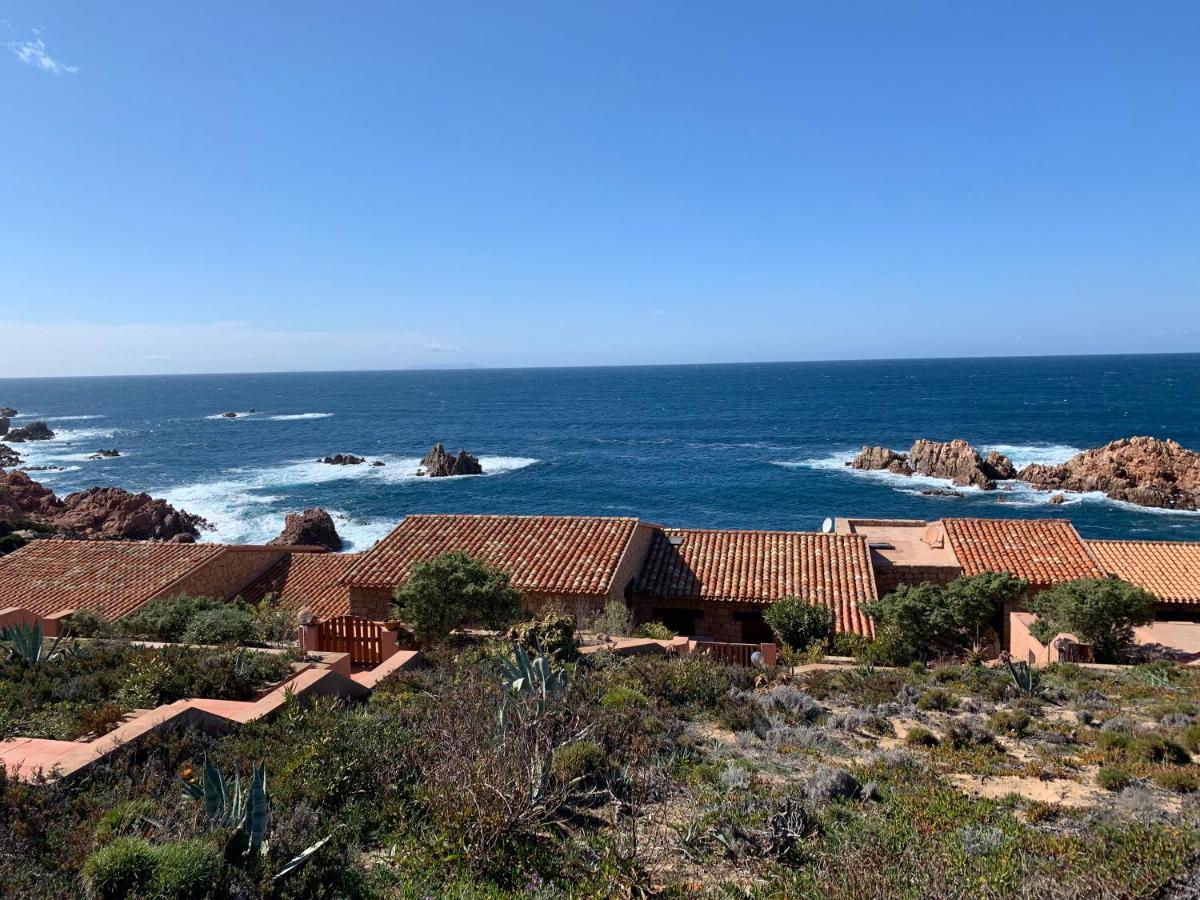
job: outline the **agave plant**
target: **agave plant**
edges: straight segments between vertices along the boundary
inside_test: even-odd
[[[1002,658],[1010,676],[1012,682],[1019,694],[1029,697],[1038,697],[1045,692],[1045,687],[1042,683],[1041,674],[1027,662],[1014,663],[1010,655],[1006,653]]]
[[[45,643],[42,626],[39,620],[33,626],[23,623],[6,627],[0,631],[0,642],[8,643],[10,659],[28,666],[35,666],[66,652],[60,645],[64,635],[60,633],[48,648]]]
[[[203,803],[205,816],[214,827],[232,830],[231,842],[242,844],[246,855],[267,852],[267,839],[269,804],[266,786],[265,764],[259,763],[254,765],[249,785],[243,787],[237,774],[231,784],[223,777],[219,769],[206,758],[200,783],[183,782],[188,796]]]
[[[569,675],[566,669],[553,667],[553,656],[542,653],[532,659],[521,645],[514,642],[514,661],[498,656],[497,661],[506,695],[513,697],[523,696],[535,699],[538,714],[544,711],[549,700],[564,693],[569,683]],[[507,706],[505,702],[499,711],[501,725],[506,724]]]

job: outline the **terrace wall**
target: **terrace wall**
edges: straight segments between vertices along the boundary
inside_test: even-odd
[[[878,592],[880,596],[893,592],[902,584],[915,585],[925,582],[944,586],[962,575],[961,567],[954,566],[927,566],[895,564],[873,551],[871,555],[871,561],[875,576]]]
[[[210,596],[231,599],[285,556],[291,548],[275,547],[229,546],[213,559],[162,591],[157,596],[162,597],[183,595],[198,596]]]

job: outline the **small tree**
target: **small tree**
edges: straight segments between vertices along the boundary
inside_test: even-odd
[[[1092,646],[1096,661],[1113,662],[1133,642],[1133,628],[1152,621],[1155,596],[1140,588],[1115,578],[1099,579],[1083,579],[1058,584],[1030,599],[1027,607],[1038,617],[1029,630],[1040,641],[1047,645],[1059,633],[1068,632]]]
[[[1028,581],[1006,572],[988,572],[972,577],[961,577],[949,583],[945,589],[957,635],[956,642],[961,643],[962,639],[968,639],[970,649],[977,651],[983,647],[985,636],[991,629],[1007,603],[1014,602],[1023,595],[1028,586]]]
[[[414,565],[408,579],[394,590],[394,604],[397,617],[408,625],[419,639],[427,643],[445,638],[455,628],[472,625],[490,628],[502,628],[514,621],[521,614],[521,595],[511,584],[508,574],[461,551],[452,551]]]
[[[815,644],[826,646],[834,634],[835,622],[833,613],[827,607],[809,602],[797,597],[785,597],[772,604],[763,614],[764,620],[780,642],[797,651],[802,651]]]

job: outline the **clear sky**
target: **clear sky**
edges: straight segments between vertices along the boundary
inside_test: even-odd
[[[1200,350],[1200,4],[1194,0],[1039,2],[696,2],[209,2],[0,2],[0,376],[490,365],[559,365]]]

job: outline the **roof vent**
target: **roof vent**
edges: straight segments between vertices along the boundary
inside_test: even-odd
[[[680,546],[684,541],[684,537],[681,535],[671,535],[668,539],[670,544],[674,546]]]
[[[871,542],[868,542],[868,548],[880,550],[886,549],[890,550],[895,548],[892,543],[883,541],[875,541]]]

